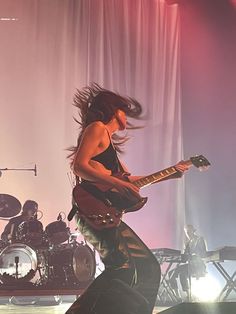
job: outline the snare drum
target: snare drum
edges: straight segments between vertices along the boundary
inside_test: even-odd
[[[87,284],[91,282],[94,278],[96,267],[95,255],[89,246],[81,244],[64,244],[56,248],[49,253],[49,266],[52,271],[52,275],[53,281],[56,285],[72,286],[80,284]]]
[[[21,243],[13,243],[4,248],[0,254],[0,279],[3,284],[12,284],[16,285],[23,284],[27,283],[36,284],[40,283],[46,280],[47,276],[46,258],[44,253],[42,251],[33,249],[33,248],[25,244]]]
[[[38,220],[34,219],[36,220],[25,221],[21,223],[18,227],[17,234],[17,241],[28,244],[31,246],[37,247],[42,245],[43,241],[43,233],[44,235],[43,227],[42,223]]]
[[[55,221],[47,225],[45,229],[45,232],[48,239],[51,244],[60,244],[68,240],[69,238],[70,232],[69,234],[69,229],[64,221],[58,220],[60,221]]]

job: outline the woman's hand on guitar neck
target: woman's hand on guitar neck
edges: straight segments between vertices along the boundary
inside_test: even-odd
[[[175,167],[179,172],[183,172],[189,169],[191,165],[192,164],[190,164],[187,162],[183,160],[182,160],[176,164]]]
[[[187,164],[184,160],[182,160],[179,162],[174,166],[175,168],[178,172],[177,174],[179,174],[175,177],[182,177],[182,176],[186,170],[187,171],[190,167],[191,166],[188,162]]]

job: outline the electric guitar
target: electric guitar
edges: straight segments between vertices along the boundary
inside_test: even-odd
[[[125,197],[118,192],[111,189],[111,187],[105,184],[88,182],[89,181],[84,181],[81,183],[76,185],[73,190],[73,198],[78,208],[78,215],[84,219],[89,225],[98,230],[106,228],[110,228],[118,226],[124,213],[133,212],[142,208],[147,203],[147,197],[143,197],[139,200],[131,200],[127,197]],[[158,182],[180,172],[173,166],[170,167],[136,180],[131,183],[141,189],[142,188]],[[193,165],[201,170],[209,167],[210,163],[203,155],[199,155],[190,158],[190,159],[183,162],[187,165]],[[124,180],[128,179],[121,173],[117,173],[116,177]]]

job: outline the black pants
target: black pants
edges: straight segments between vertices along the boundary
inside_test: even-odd
[[[170,283],[172,288],[172,289],[176,290],[178,289],[177,278],[179,277],[180,282],[182,289],[184,292],[188,292],[190,288],[189,278],[194,277],[198,279],[198,278],[203,277],[206,275],[206,266],[202,259],[198,256],[194,255],[195,256],[192,256],[188,263],[183,264],[179,265],[174,269],[169,272]]]
[[[169,272],[170,282],[171,287],[176,291],[177,290],[178,290],[177,278],[179,277],[180,282],[182,290],[186,293],[189,289],[189,283],[188,279],[190,275],[189,270],[188,264],[181,264],[183,265],[178,265],[176,268]]]
[[[98,252],[105,266],[103,273],[97,277],[89,287],[74,303],[66,313],[67,314],[125,314],[151,314],[154,307],[160,281],[160,266],[153,254],[134,232],[134,231],[123,222],[116,228],[105,229],[101,231],[94,230],[81,219],[77,219],[78,228],[85,238]]]

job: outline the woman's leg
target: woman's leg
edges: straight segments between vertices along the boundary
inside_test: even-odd
[[[160,266],[156,258],[148,248],[132,229],[124,223],[122,222],[119,229],[121,233],[123,241],[125,242],[129,252],[135,265],[136,277],[136,281],[133,287],[147,299],[149,303],[149,313],[152,313],[153,309],[155,305],[157,295],[160,282],[161,273]]]
[[[100,231],[94,230],[81,219],[78,219],[78,227],[87,242],[88,241],[96,249],[105,265],[105,269],[102,274],[97,277],[88,288],[74,303],[66,313],[67,314],[89,314],[102,312],[102,308],[112,304],[112,312],[119,314],[123,314],[127,313],[134,314],[139,313],[138,308],[143,309],[143,314],[148,314],[147,307],[147,301],[139,292],[132,289],[132,287],[135,281],[135,265],[123,238],[120,232],[119,228],[113,228]],[[129,291],[129,298],[127,297],[127,291]],[[117,309],[115,308],[115,304],[117,304]]]

